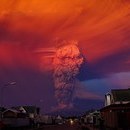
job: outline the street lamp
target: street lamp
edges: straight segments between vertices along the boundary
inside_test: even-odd
[[[3,100],[4,96],[3,98],[4,94],[3,96],[4,90],[5,88],[11,85],[15,85],[17,83],[13,81],[14,82],[10,82],[5,84],[0,88],[1,90],[1,95],[0,93],[1,98],[0,96],[1,101],[0,99],[1,108],[1,112],[2,113],[3,103]],[[2,114],[1,114],[1,119],[2,118]]]

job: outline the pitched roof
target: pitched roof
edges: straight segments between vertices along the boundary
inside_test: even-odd
[[[16,107],[12,107],[13,109],[20,110],[21,107],[24,108],[27,113],[35,113],[36,112],[38,107],[34,106],[18,106]]]
[[[14,109],[8,109],[3,112],[4,113],[5,113],[9,111],[13,112],[14,113],[18,113],[20,112]]]
[[[111,92],[113,96],[114,101],[130,101],[130,89],[114,89],[112,90],[111,91]]]
[[[26,111],[28,113],[35,113],[37,109],[37,107],[35,106],[23,106],[23,107]]]

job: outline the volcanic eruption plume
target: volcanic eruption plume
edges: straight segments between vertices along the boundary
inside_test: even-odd
[[[78,46],[77,42],[73,41],[68,41],[70,42],[65,42],[62,46],[58,47],[58,48],[54,57],[54,62],[53,60],[54,68],[54,73],[53,78],[54,76],[55,93],[55,97],[57,101],[58,105],[58,108],[62,108],[61,109],[65,108],[69,108],[73,107],[72,101],[73,99],[73,95],[75,86],[76,76],[79,72],[79,70],[83,61],[84,60],[82,55],[78,47]]]

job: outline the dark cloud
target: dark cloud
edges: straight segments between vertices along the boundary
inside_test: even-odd
[[[93,79],[103,78],[109,75],[109,74],[122,72],[126,72],[130,71],[130,50],[129,48],[125,48],[127,49],[121,50],[118,52],[114,53],[99,60],[95,62],[90,63],[90,62],[86,60],[82,66],[80,70],[80,75],[79,73],[78,77],[80,81],[86,80]]]
[[[115,53],[104,58],[100,60],[99,59],[97,63],[90,64],[91,67],[90,70],[95,70],[93,71],[92,72],[96,71],[95,72],[103,77],[103,76],[113,73],[123,72],[127,72],[130,71],[130,65],[129,61],[130,57],[130,49],[128,48],[124,50],[117,53]]]

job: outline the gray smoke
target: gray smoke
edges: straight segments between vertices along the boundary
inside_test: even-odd
[[[72,101],[73,99],[73,94],[75,87],[76,76],[79,72],[80,67],[83,62],[83,56],[81,54],[80,50],[79,50],[77,42],[73,41],[68,41],[70,42],[67,42],[63,45],[57,49],[54,59],[53,63],[54,65],[54,76],[53,74],[54,79],[55,93],[55,97],[57,101],[58,105],[58,107],[62,109],[63,108],[69,108],[73,107]]]

